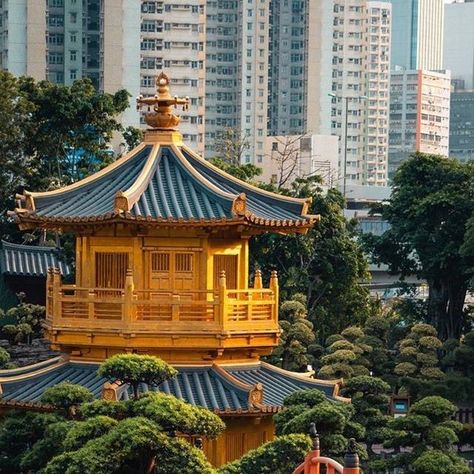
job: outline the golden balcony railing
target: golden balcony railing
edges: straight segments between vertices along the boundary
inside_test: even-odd
[[[125,333],[171,333],[175,331],[196,333],[213,331],[226,333],[239,332],[278,332],[278,281],[276,272],[272,272],[269,288],[263,288],[261,273],[257,270],[254,281],[254,287],[250,289],[227,289],[225,271],[220,274],[218,289],[209,290],[173,290],[135,289],[132,272],[128,270],[124,288],[88,288],[62,283],[58,269],[49,269],[47,281],[47,298],[46,327],[50,330],[72,329],[97,330],[118,330]]]

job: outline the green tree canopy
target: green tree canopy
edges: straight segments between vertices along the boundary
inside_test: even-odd
[[[285,474],[292,473],[295,468],[302,463],[306,455],[311,449],[311,440],[307,435],[299,434],[291,434],[278,437],[273,441],[267,443],[254,450],[250,451],[241,458],[218,469],[218,474]]]
[[[268,361],[287,370],[295,370],[300,371],[313,362],[313,357],[309,350],[311,345],[315,340],[313,324],[307,320],[306,297],[301,294],[295,294],[291,299],[286,301],[281,304],[279,313],[281,333],[278,345],[273,352]]]
[[[319,340],[323,340],[328,336],[341,331],[351,324],[363,323],[367,317],[373,313],[373,307],[368,290],[360,285],[360,281],[368,277],[366,260],[361,248],[355,239],[356,233],[355,226],[344,218],[342,210],[345,201],[342,196],[336,189],[330,189],[327,193],[323,193],[316,179],[296,180],[291,190],[281,191],[296,197],[312,197],[312,203],[308,213],[321,215],[320,221],[306,234],[296,234],[285,236],[274,234],[266,234],[254,238],[251,242],[251,264],[253,268],[261,268],[264,275],[269,274],[271,270],[278,270],[282,299],[290,299],[294,293],[304,293],[307,299],[308,318],[315,326]]]
[[[363,426],[352,420],[354,413],[354,407],[349,404],[328,401],[324,393],[318,390],[301,390],[295,392],[284,399],[284,410],[274,416],[277,435],[285,435],[297,433],[305,434],[312,422],[316,423],[317,429],[320,435],[321,445],[321,450],[325,455],[341,458],[345,452],[348,442],[348,438],[362,439],[366,433]],[[359,446],[360,454],[364,460],[367,456],[366,450]]]
[[[73,86],[64,86],[45,81],[36,82],[30,77],[17,78],[5,71],[0,71],[0,216],[2,216],[3,236],[14,240],[18,232],[14,226],[7,226],[8,222],[5,218],[5,212],[15,206],[14,201],[15,193],[27,189],[37,191],[53,189],[77,180],[95,171],[111,159],[107,148],[113,134],[122,130],[117,118],[129,105],[129,94],[124,89],[112,94],[103,93],[96,90],[89,79],[82,79],[74,82]],[[133,134],[129,133],[126,139],[131,141]]]
[[[362,329],[356,326],[350,326],[342,331],[340,335],[329,337],[327,341],[326,355],[321,357],[322,366],[318,372],[318,376],[325,379],[344,378],[361,375],[369,375],[369,370],[370,362],[367,356],[372,351],[372,347],[366,343],[362,342],[365,335]]]
[[[41,397],[41,402],[53,405],[60,409],[64,410],[67,414],[69,412],[70,408],[86,402],[90,402],[94,399],[92,393],[86,388],[80,385],[74,384],[66,381],[48,388],[44,391]]]
[[[138,398],[139,392],[139,384],[145,383],[151,386],[156,386],[178,374],[176,370],[158,357],[146,355],[130,354],[119,354],[111,357],[102,363],[98,370],[98,374],[112,382],[120,381],[124,383],[128,383],[132,387],[135,398]]]
[[[363,375],[351,378],[345,382],[341,394],[351,398],[355,413],[353,419],[356,422],[365,427],[365,438],[362,440],[366,443],[370,456],[374,457],[373,445],[383,443],[384,439],[384,428],[391,419],[387,416],[391,390],[390,385],[379,378]]]
[[[471,471],[464,460],[455,453],[454,446],[458,439],[457,433],[461,431],[463,425],[451,419],[456,410],[455,406],[447,400],[437,396],[430,396],[422,399],[412,405],[406,417],[392,419],[384,431],[384,446],[388,448],[396,448],[396,455],[383,461],[379,460],[375,463],[378,467],[393,468],[400,468],[421,474],[426,474],[430,472],[456,473],[467,474]],[[439,459],[440,465],[433,471],[435,458]],[[408,448],[404,452],[400,452],[400,448]]]
[[[469,245],[472,226],[466,231],[466,225],[473,216],[474,206],[474,165],[443,157],[417,153],[399,167],[393,181],[392,194],[389,203],[381,207],[382,216],[390,223],[390,229],[379,237],[371,235],[365,237],[366,245],[373,255],[377,263],[386,263],[394,273],[400,273],[402,277],[413,274],[426,281],[429,289],[427,313],[428,321],[436,327],[442,339],[451,338],[458,339],[466,325],[466,314],[464,310],[465,296],[474,272],[474,247]]]

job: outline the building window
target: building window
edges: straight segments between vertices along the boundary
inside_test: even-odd
[[[60,27],[64,26],[64,16],[62,15],[58,15],[50,14],[48,20],[48,25],[51,27]]]
[[[77,57],[77,52],[75,50],[71,50],[70,53],[70,60],[72,61],[76,61]]]
[[[70,79],[72,80],[76,80],[77,78],[77,71],[76,69],[72,69],[71,71],[70,69]]]

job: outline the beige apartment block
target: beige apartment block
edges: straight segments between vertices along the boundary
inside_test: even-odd
[[[448,156],[449,152],[449,143],[451,79],[449,72],[437,72],[422,70],[403,70],[399,71],[392,71],[391,76],[390,130],[389,165],[390,177],[395,172],[401,162],[409,157],[412,152],[420,152]]]

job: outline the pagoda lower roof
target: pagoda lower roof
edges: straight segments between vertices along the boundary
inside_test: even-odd
[[[59,226],[63,225],[100,223],[106,221],[130,221],[153,225],[191,225],[244,224],[254,227],[278,227],[282,230],[297,228],[309,228],[317,216],[307,215],[309,201],[271,193],[239,180],[217,168],[194,153],[184,145],[152,143],[143,143],[128,154],[97,173],[69,186],[53,191],[39,193],[26,191],[20,198],[20,207],[14,211],[18,221],[25,227],[39,225]]]
[[[49,267],[59,268],[62,275],[67,276],[71,274],[71,268],[59,258],[58,249],[54,247],[26,245],[10,243],[11,242],[1,241],[0,260],[0,270],[5,275],[11,276],[46,277]]]
[[[139,388],[142,393],[151,390],[173,395],[189,404],[204,407],[221,415],[271,413],[279,411],[282,407],[284,398],[297,390],[306,389],[318,389],[324,392],[329,400],[347,400],[337,396],[341,380],[330,381],[316,380],[307,375],[283,370],[260,361],[249,365],[223,365],[211,364],[203,365],[175,366],[179,375],[157,387],[149,387],[144,384]],[[2,391],[0,406],[43,408],[39,398],[47,388],[66,381],[84,386],[92,392],[95,398],[100,398],[106,381],[97,375],[98,363],[75,362],[58,357],[41,363],[18,369],[0,371],[0,384]],[[130,395],[130,387],[125,384],[116,384],[117,399],[127,400]]]

